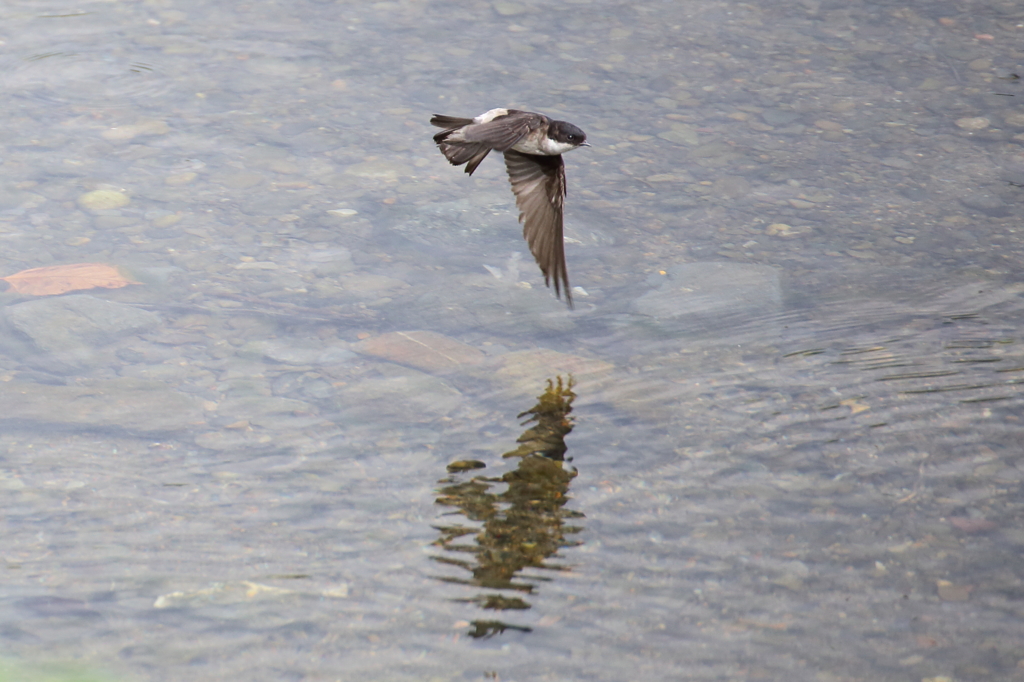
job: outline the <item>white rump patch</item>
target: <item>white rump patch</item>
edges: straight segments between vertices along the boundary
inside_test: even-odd
[[[508,114],[508,110],[503,108],[497,108],[488,111],[474,118],[474,123],[480,124],[481,123],[486,123],[491,121],[498,117],[504,116]]]

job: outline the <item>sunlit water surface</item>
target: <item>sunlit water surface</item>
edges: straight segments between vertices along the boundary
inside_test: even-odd
[[[112,263],[137,284],[44,297],[6,291],[0,333],[1,657],[20,680],[49,665],[110,680],[779,680],[810,681],[1024,680],[1024,449],[1024,287],[1019,276],[1024,249],[1024,9],[1015,1],[543,2],[64,2],[11,0],[0,7],[0,235],[3,274],[71,263]],[[576,310],[554,299],[525,249],[500,157],[487,160],[473,178],[448,165],[431,142],[430,114],[473,115],[499,105],[541,111],[582,126],[593,146],[567,154],[566,248]],[[448,472],[455,461],[480,462],[487,468]]]

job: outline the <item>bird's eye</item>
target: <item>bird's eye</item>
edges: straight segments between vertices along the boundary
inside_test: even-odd
[[[578,137],[573,134],[569,134],[568,137],[569,141],[574,140]]]

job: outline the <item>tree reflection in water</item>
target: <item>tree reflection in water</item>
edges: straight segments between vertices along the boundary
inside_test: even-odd
[[[569,567],[548,562],[561,548],[582,544],[567,538],[583,530],[580,526],[566,525],[566,519],[583,518],[582,514],[566,508],[570,483],[577,474],[576,468],[566,464],[565,436],[574,429],[570,415],[575,395],[571,375],[565,383],[561,376],[547,382],[547,387],[533,408],[518,415],[524,426],[531,425],[517,440],[518,446],[502,456],[519,459],[518,466],[499,477],[476,475],[464,481],[469,472],[485,466],[479,462],[461,461],[448,465],[449,476],[442,480],[437,503],[455,509],[448,514],[458,514],[479,525],[454,524],[435,527],[441,535],[434,543],[449,554],[433,557],[435,561],[465,569],[472,577],[438,577],[442,581],[479,587],[489,590],[458,601],[475,603],[481,608],[500,611],[529,609],[531,605],[518,595],[508,595],[490,590],[509,590],[524,594],[533,594],[536,584],[549,578],[519,575],[525,567],[564,572]],[[476,620],[468,634],[475,638],[487,638],[511,629],[528,633],[531,629],[494,620]]]

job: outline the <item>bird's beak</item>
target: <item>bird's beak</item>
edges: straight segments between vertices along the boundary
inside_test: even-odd
[[[578,146],[584,146],[589,147],[591,146],[589,142],[584,141]]]

